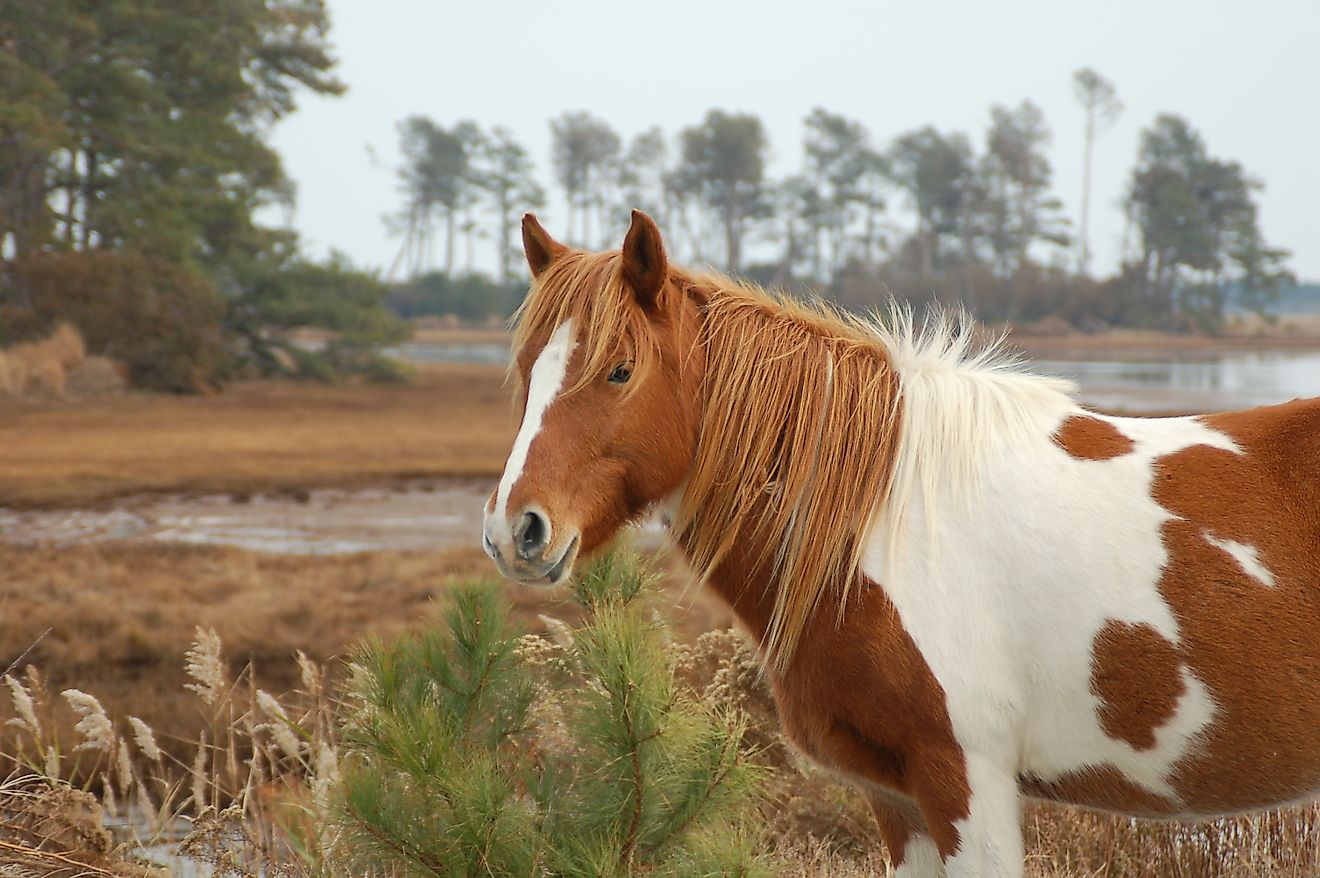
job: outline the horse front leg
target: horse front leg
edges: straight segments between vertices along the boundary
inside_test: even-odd
[[[961,751],[930,754],[914,763],[913,793],[947,878],[1024,878],[1024,855],[1021,826],[1021,796],[1014,771],[1007,767],[1007,762]]]

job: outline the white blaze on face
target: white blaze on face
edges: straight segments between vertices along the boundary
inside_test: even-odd
[[[506,521],[508,499],[513,488],[521,477],[532,442],[541,430],[545,414],[561,390],[572,351],[575,347],[571,317],[557,328],[533,365],[529,378],[527,402],[522,423],[511,450],[498,488],[493,516],[496,521]]]

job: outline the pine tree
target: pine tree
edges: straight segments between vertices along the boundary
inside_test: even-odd
[[[575,594],[588,610],[589,623],[575,632],[556,622],[554,639],[515,636],[495,586],[476,584],[458,588],[442,628],[363,648],[354,662],[356,709],[347,729],[348,756],[342,793],[343,857],[351,868],[371,874],[419,876],[616,876],[633,875],[708,876],[765,874],[750,821],[759,776],[741,752],[742,719],[715,711],[676,685],[664,633],[642,608],[649,578],[633,556],[610,555],[580,577]]]

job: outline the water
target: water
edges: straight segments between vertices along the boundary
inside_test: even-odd
[[[491,343],[443,344],[423,342],[406,342],[386,349],[385,354],[407,361],[430,363],[466,363],[473,364],[506,365],[510,357],[508,344]]]
[[[158,825],[155,815],[144,813],[139,808],[130,808],[128,812],[112,816],[108,814],[103,817],[103,824],[116,842],[132,845],[135,855],[154,866],[167,869],[171,878],[206,878],[214,873],[215,869],[180,855],[179,846],[193,828],[188,819],[176,817],[163,826]]]
[[[1081,402],[1097,408],[1138,413],[1169,412],[1200,412],[1242,409],[1320,395],[1320,351],[1240,351],[1187,355],[1177,355],[1133,361],[1110,359],[1034,359],[1034,368],[1040,372],[1071,378],[1079,383]]]
[[[391,488],[314,490],[297,496],[273,495],[239,499],[226,495],[131,497],[108,509],[36,510],[27,511],[0,509],[0,541],[20,544],[65,545],[118,541],[136,543],[178,543],[196,545],[226,545],[267,553],[302,555],[330,555],[382,550],[425,551],[459,545],[476,545],[479,538],[482,508],[493,486],[485,480],[466,479]]]
[[[1238,409],[1283,402],[1298,397],[1320,396],[1320,349],[1311,351],[1283,350],[1262,351],[1172,352],[1164,356],[1145,356],[1137,360],[1097,357],[1090,351],[1078,357],[1033,358],[1035,371],[1075,379],[1080,385],[1079,399],[1089,407],[1138,413],[1173,412],[1199,412]],[[410,342],[391,349],[395,356],[418,362],[445,362],[505,365],[510,357],[507,345],[497,343],[453,344]]]

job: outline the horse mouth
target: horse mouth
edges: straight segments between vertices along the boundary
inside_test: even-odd
[[[564,579],[567,572],[571,567],[576,558],[580,540],[580,535],[574,537],[561,556],[546,573],[545,575],[539,578],[530,580],[521,580],[524,585],[557,585]]]

